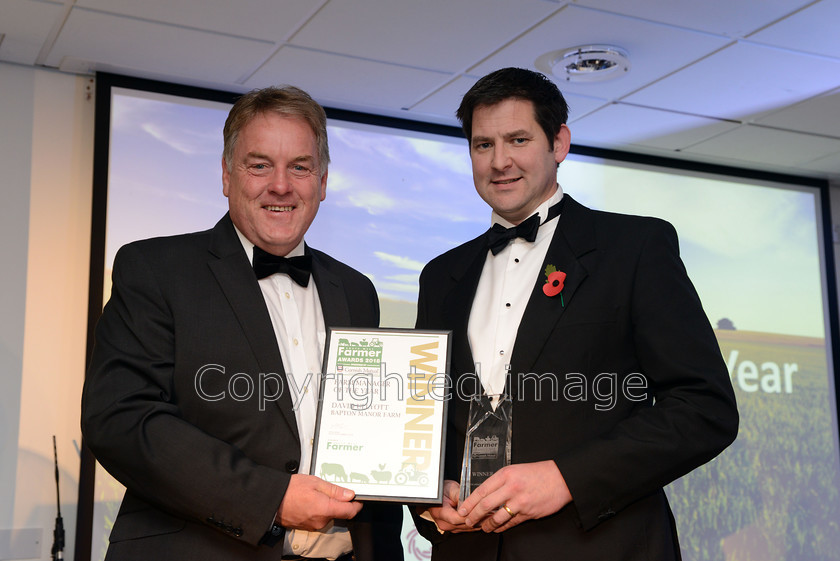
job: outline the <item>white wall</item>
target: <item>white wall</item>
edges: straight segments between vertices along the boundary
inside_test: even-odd
[[[22,371],[27,263],[27,249],[26,239],[30,202],[29,188],[30,184],[33,104],[31,96],[33,73],[21,67],[8,66],[0,63],[0,169],[2,173],[2,203],[0,207],[0,253],[3,259],[3,266],[0,270],[0,452],[0,528],[12,528],[16,472],[16,454],[10,452],[17,448],[20,409],[19,405]]]
[[[79,406],[85,357],[92,178],[94,104],[92,79],[45,70],[0,63],[0,167],[3,173],[3,203],[0,207],[0,248],[4,261],[0,277],[0,330],[1,352],[0,404],[3,412],[0,427],[0,529],[37,529],[41,531],[41,559],[49,559],[56,513],[52,437],[56,435],[61,483],[61,509],[66,529],[65,559],[72,559],[79,474]]]

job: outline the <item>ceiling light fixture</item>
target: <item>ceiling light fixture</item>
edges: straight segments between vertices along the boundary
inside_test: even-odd
[[[627,52],[618,47],[607,45],[586,45],[547,53],[538,58],[536,62],[537,68],[545,73],[549,73],[568,82],[591,82],[617,78],[629,71],[630,63]]]

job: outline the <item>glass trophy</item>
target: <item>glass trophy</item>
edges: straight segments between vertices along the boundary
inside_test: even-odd
[[[512,402],[508,395],[494,396],[499,398],[494,409],[490,395],[473,395],[470,401],[468,426],[466,431],[465,446],[462,465],[459,502],[462,502],[482,483],[501,468],[510,464],[511,454]]]

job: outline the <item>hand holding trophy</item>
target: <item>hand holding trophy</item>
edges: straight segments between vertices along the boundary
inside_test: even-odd
[[[462,466],[459,503],[463,502],[477,487],[500,469],[511,464],[512,401],[508,395],[496,395],[476,394],[471,397],[468,422]]]

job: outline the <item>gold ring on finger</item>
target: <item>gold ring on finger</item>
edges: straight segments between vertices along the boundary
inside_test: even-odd
[[[502,507],[510,516],[512,518],[516,516],[518,514],[514,512],[505,504],[503,504]]]

